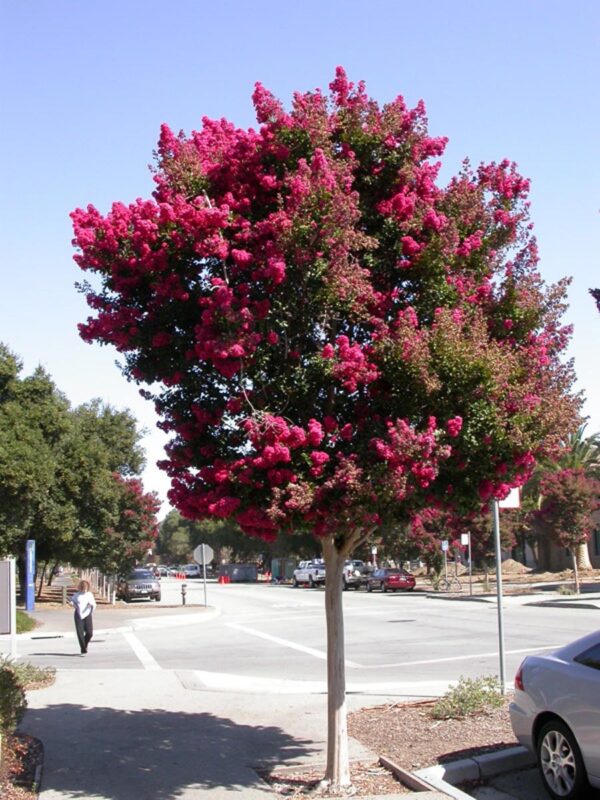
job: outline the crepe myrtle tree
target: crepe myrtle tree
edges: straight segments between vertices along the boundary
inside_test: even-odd
[[[346,720],[341,574],[344,560],[380,526],[392,524],[424,505],[472,509],[528,479],[537,456],[553,449],[561,432],[574,427],[580,401],[571,394],[573,371],[559,360],[571,332],[561,325],[566,282],[547,289],[536,270],[537,250],[528,217],[528,183],[508,160],[472,168],[467,164],[445,188],[436,183],[446,139],[429,136],[423,103],[410,110],[401,96],[381,107],[338,68],[329,92],[296,93],[289,112],[259,83],[253,94],[259,128],[242,130],[225,120],[203,120],[201,129],[186,136],[161,126],[152,198],[114,204],[105,216],[92,206],[73,212],[77,264],[94,279],[81,285],[93,313],[79,330],[86,341],[113,345],[122,355],[122,369],[154,401],[160,427],[172,435],[162,467],[171,477],[170,501],[186,518],[232,518],[246,534],[272,540],[278,532],[312,531],[320,541],[327,567],[328,733],[326,781],[335,786],[349,785]]]
[[[537,516],[550,530],[557,543],[571,551],[576,592],[580,593],[579,571],[577,553],[581,547],[585,547],[595,526],[593,514],[600,506],[600,481],[586,474],[582,466],[545,474],[540,481],[541,503]]]

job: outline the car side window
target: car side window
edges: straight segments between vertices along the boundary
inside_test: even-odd
[[[598,670],[600,670],[600,644],[597,644],[574,658],[575,661],[585,666]]]

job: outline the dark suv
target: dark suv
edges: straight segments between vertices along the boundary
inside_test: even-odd
[[[152,599],[157,601],[161,601],[161,590],[160,583],[151,570],[145,569],[134,569],[128,576],[120,578],[117,584],[116,594],[117,598],[129,603],[132,599],[141,598]]]

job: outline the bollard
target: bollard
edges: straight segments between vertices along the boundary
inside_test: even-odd
[[[181,589],[182,605],[186,606],[186,601],[187,587],[186,583],[182,583],[181,585]]]

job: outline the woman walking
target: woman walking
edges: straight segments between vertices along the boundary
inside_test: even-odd
[[[87,654],[87,647],[93,636],[93,612],[96,607],[96,602],[94,596],[90,590],[90,586],[89,582],[85,580],[81,580],[78,585],[78,590],[72,597],[70,601],[75,609],[74,615],[75,627],[81,651],[81,655]]]

